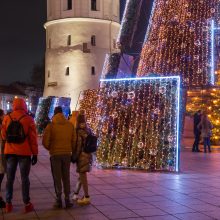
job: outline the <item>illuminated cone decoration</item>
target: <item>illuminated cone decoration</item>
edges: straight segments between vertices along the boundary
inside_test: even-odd
[[[213,18],[216,25],[218,21],[218,7],[220,3],[218,0],[155,0],[150,23],[148,29],[144,45],[142,50],[141,57],[137,74],[139,77],[155,73],[159,75],[181,75],[183,85],[189,88],[208,86],[214,84],[214,77],[212,74],[212,69],[211,50],[212,28]]]

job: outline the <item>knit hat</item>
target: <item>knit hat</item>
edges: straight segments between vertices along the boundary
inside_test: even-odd
[[[54,111],[54,115],[58,114],[59,113],[63,113],[62,108],[61,106],[56,106],[58,107],[55,107]]]

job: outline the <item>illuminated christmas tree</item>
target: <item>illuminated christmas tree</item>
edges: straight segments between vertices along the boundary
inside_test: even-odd
[[[200,109],[208,114],[208,116],[214,127],[212,131],[212,135],[211,139],[213,144],[220,144],[220,135],[219,137],[220,131],[220,90],[215,88],[206,89],[198,91],[199,90],[190,91],[188,92],[187,111],[191,115],[195,113],[198,109]]]
[[[60,106],[62,107],[63,113],[66,117],[66,118],[69,116],[70,112],[70,98],[58,97],[50,96],[48,97],[41,97],[39,100],[38,106],[36,111],[35,120],[37,131],[37,132],[40,136],[42,134],[44,129],[50,121],[52,118],[54,114],[54,111],[55,107]]]
[[[181,75],[183,85],[189,88],[213,85],[214,81],[213,66],[211,53],[212,45],[212,26],[218,22],[219,0],[155,0],[150,24],[147,33],[144,46],[142,52],[137,75],[140,76],[144,76],[152,73],[156,73],[160,75]]]

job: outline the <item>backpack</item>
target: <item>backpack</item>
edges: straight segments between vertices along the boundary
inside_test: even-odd
[[[88,153],[92,153],[96,152],[97,148],[97,138],[96,136],[92,134],[88,134],[88,136],[87,136],[85,141],[84,152]]]
[[[6,133],[6,139],[7,143],[14,143],[19,144],[24,142],[25,141],[26,137],[23,126],[20,122],[20,120],[26,116],[26,115],[21,116],[18,120],[13,120],[10,115],[9,113],[9,116],[11,120],[11,121],[7,128]]]

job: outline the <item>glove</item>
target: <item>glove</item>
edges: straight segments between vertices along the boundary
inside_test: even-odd
[[[37,155],[33,155],[31,159],[31,162],[33,166],[37,163],[38,159],[37,160]]]

